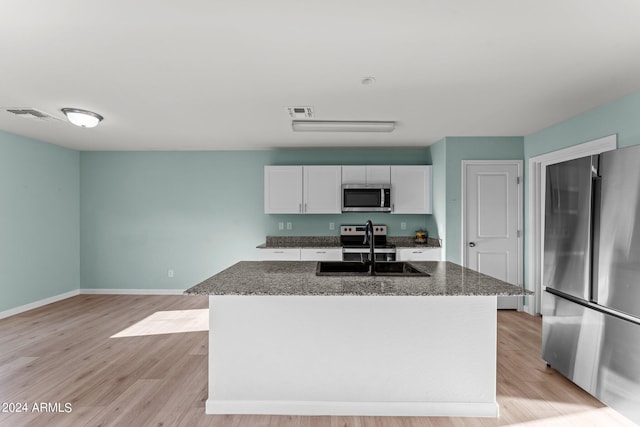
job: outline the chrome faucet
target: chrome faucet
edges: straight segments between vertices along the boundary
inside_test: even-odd
[[[369,275],[375,275],[375,257],[374,240],[375,242],[374,235],[374,228],[371,220],[367,220],[365,227],[364,241],[363,244],[369,243],[370,251],[370,257],[369,262],[370,270]]]

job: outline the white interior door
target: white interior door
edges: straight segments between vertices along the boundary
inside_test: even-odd
[[[522,287],[522,242],[521,235],[522,213],[521,175],[522,161],[463,161],[463,262],[466,267]],[[498,297],[498,308],[507,309],[518,309],[521,297]]]

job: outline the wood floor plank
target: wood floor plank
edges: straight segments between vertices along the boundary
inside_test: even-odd
[[[300,427],[332,427],[331,420],[331,416],[310,416],[308,417],[301,417],[301,423]]]
[[[205,407],[208,390],[208,333],[204,331],[127,336],[119,338],[111,337],[158,312],[208,308],[208,297],[180,296],[80,295],[24,313],[0,320],[0,402],[69,402],[73,408],[71,413],[0,413],[0,426],[123,426],[273,427],[493,427],[518,425],[527,427],[608,426],[630,427],[635,425],[591,396],[547,366],[540,357],[541,318],[511,311],[498,311],[498,323],[497,398],[500,408],[500,418],[422,417],[299,416],[241,415],[205,415]]]

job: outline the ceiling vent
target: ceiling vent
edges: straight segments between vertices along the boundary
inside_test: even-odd
[[[17,116],[28,119],[35,120],[43,121],[54,120],[65,120],[61,118],[50,114],[38,109],[27,107],[5,107],[4,110]]]
[[[304,107],[287,107],[288,112],[291,118],[296,119],[305,119],[314,118],[313,107],[308,106]]]

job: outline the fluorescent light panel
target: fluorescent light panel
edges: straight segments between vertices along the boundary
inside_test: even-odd
[[[390,132],[394,130],[395,126],[395,121],[329,121],[307,120],[292,120],[292,130],[298,132]]]

